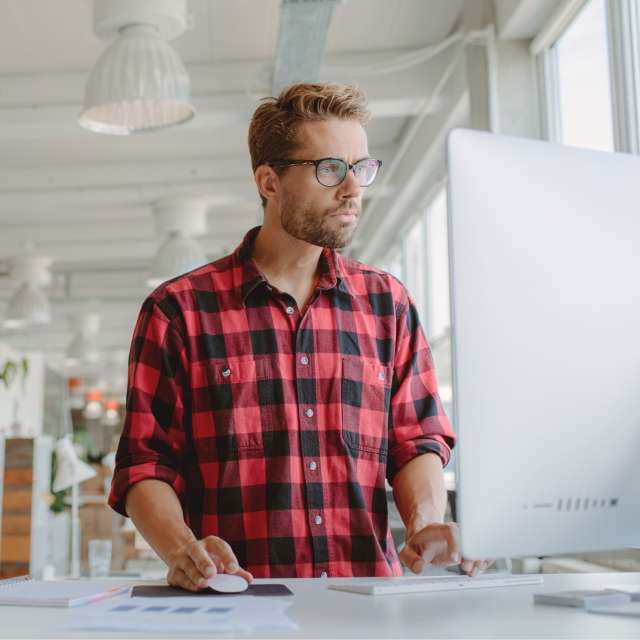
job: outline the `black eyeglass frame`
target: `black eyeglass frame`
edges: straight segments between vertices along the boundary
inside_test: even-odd
[[[323,186],[330,188],[338,186],[346,179],[348,172],[353,170],[359,163],[367,161],[375,161],[378,165],[373,181],[367,185],[360,185],[362,188],[371,186],[377,177],[382,165],[382,161],[374,158],[364,158],[355,162],[353,165],[340,158],[327,157],[316,160],[277,160],[267,163],[270,166],[277,168],[286,168],[291,166],[314,165],[315,169],[316,180]],[[321,163],[328,160],[342,162],[347,168],[343,177],[336,185],[326,185],[321,182],[318,176],[318,168]]]

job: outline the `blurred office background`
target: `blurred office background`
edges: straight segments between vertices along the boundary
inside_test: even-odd
[[[365,195],[361,224],[347,255],[390,271],[407,286],[415,300],[436,362],[441,396],[450,415],[452,397],[448,281],[445,139],[450,129],[460,126],[602,150],[637,153],[640,147],[639,4],[636,0],[320,0],[303,3],[287,0],[178,0],[163,24],[158,51],[149,56],[158,69],[131,58],[129,84],[163,73],[177,92],[172,106],[118,124],[99,101],[132,89],[117,68],[127,54],[111,19],[140,24],[145,17],[123,15],[137,3],[87,1],[0,0],[0,576],[70,572],[71,488],[52,491],[63,460],[56,442],[70,436],[77,459],[94,471],[79,487],[80,550],[81,572],[88,573],[90,540],[110,540],[110,572],[163,572],[161,564],[130,523],[106,507],[115,446],[122,427],[129,343],[140,305],[155,283],[228,253],[262,217],[246,144],[248,121],[260,98],[293,81],[318,79],[358,84],[367,92],[373,117],[368,129],[370,154],[384,162],[382,174]],[[565,571],[640,570],[639,552],[624,550],[582,556],[516,559],[515,571]],[[402,540],[402,525],[392,505],[391,525],[398,543]],[[448,489],[455,491],[455,458],[446,470]],[[114,135],[149,128],[143,135]]]

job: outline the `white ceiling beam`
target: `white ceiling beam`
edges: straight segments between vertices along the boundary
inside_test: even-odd
[[[249,153],[243,155],[227,156],[223,158],[197,157],[173,160],[155,160],[151,158],[133,161],[72,164],[41,165],[29,167],[11,168],[0,168],[0,192],[33,189],[45,189],[75,187],[81,185],[89,187],[135,186],[147,184],[201,180],[218,181],[232,179],[252,180],[252,176]]]
[[[96,221],[92,219],[67,224],[56,221],[34,225],[30,223],[24,224],[3,225],[0,237],[0,247],[10,247],[19,248],[21,242],[28,240],[33,241],[40,252],[44,246],[66,245],[72,243],[116,242],[124,239],[137,240],[155,239],[159,243],[163,237],[156,231],[154,219],[150,209],[147,216],[126,221],[126,226],[109,219]],[[247,230],[256,220],[256,214],[244,214],[236,212],[236,215],[223,217],[217,212],[208,216],[209,233],[202,237],[207,242],[223,236],[232,236]]]
[[[104,207],[147,205],[166,198],[183,197],[202,197],[210,207],[227,207],[260,202],[255,186],[251,180],[227,180],[216,182],[198,179],[180,182],[118,187],[94,187],[80,185],[58,189],[25,190],[21,191],[5,191],[0,194],[0,211],[9,212],[13,210],[26,211],[43,211],[59,209],[67,207],[91,207],[97,205]]]
[[[146,257],[150,260],[160,246],[160,237],[151,237],[142,239],[123,237],[117,241],[107,242],[99,238],[84,241],[80,243],[71,239],[66,242],[55,244],[45,242],[36,245],[37,251],[52,258],[54,262],[63,261],[68,264],[74,262],[87,262],[95,260],[104,260],[123,261],[135,258]],[[248,225],[241,231],[229,233],[217,231],[198,239],[207,253],[216,255],[225,247],[234,247],[242,240],[243,234],[251,227]],[[6,257],[15,255],[20,248],[6,242],[0,237],[0,256]]]
[[[553,14],[565,0],[494,0],[497,31],[499,37],[505,40],[532,39],[537,35]]]
[[[0,206],[0,223],[3,230],[16,226],[22,228],[30,228],[34,225],[53,223],[60,224],[71,224],[95,221],[97,222],[106,221],[113,224],[124,223],[134,220],[145,220],[151,215],[151,208],[149,203],[139,205],[112,207],[106,207],[98,203],[90,207],[55,209],[47,211],[24,209],[10,209]]]

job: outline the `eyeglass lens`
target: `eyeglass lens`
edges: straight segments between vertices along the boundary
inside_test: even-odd
[[[316,170],[317,179],[323,186],[336,186],[344,180],[348,169],[348,165],[345,161],[338,159],[326,159],[318,164]],[[353,169],[360,186],[369,186],[374,180],[378,172],[379,164],[375,159],[364,159],[355,164]]]

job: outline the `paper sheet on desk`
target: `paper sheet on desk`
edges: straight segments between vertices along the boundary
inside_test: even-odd
[[[181,633],[205,631],[243,632],[293,630],[297,630],[298,626],[289,619],[285,612],[292,602],[283,600],[249,597],[230,597],[223,600],[213,600],[209,597],[192,597],[187,598],[136,598],[122,597],[78,611],[66,628],[76,629],[140,631]]]
[[[630,602],[628,604],[607,606],[588,608],[589,613],[604,615],[627,616],[640,618],[640,602]]]

